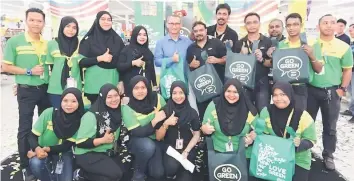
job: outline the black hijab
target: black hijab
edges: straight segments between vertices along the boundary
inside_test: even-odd
[[[64,91],[61,96],[61,101],[62,103],[64,97],[68,94],[73,94],[76,98],[79,105],[77,109],[72,113],[69,114],[64,111],[60,105],[60,109],[54,108],[52,116],[53,128],[55,135],[60,139],[66,139],[70,138],[76,133],[80,126],[80,120],[84,113],[84,106],[81,91],[76,88],[69,88],[65,90]]]
[[[252,103],[250,99],[246,96],[244,90],[240,81],[236,79],[230,79],[226,81],[223,87],[223,93],[219,97],[212,99],[216,106],[216,110],[221,129],[223,133],[227,136],[232,136],[239,135],[243,130],[247,120],[250,111],[254,116],[257,115],[257,111],[255,107]],[[226,99],[224,94],[231,85],[235,86],[237,90],[239,95],[239,99],[236,103],[230,104]]]
[[[140,58],[142,56],[144,56],[142,60],[146,62],[149,62],[145,60],[149,60],[152,61],[153,59],[154,58],[152,53],[149,48],[149,41],[147,29],[143,26],[139,26],[141,25],[137,26],[133,29],[130,41],[130,44],[128,45],[132,50],[133,60]],[[147,36],[147,40],[144,45],[139,44],[137,40],[139,33],[142,29],[145,30]]]
[[[130,82],[130,90],[133,91],[135,85],[141,81],[146,85],[148,92],[146,97],[142,100],[138,100],[134,97],[132,92],[129,95],[129,102],[128,104],[135,112],[144,114],[148,114],[152,112],[157,105],[158,99],[157,93],[152,91],[151,85],[149,84],[147,79],[144,77],[140,75],[137,75],[132,78]]]
[[[291,120],[290,124],[289,126],[293,128],[296,132],[301,116],[303,112],[304,111],[299,108],[295,107],[294,91],[290,83],[277,81],[273,86],[272,91],[273,95],[275,89],[279,89],[283,91],[288,97],[290,101],[290,103],[287,107],[283,109],[279,109],[275,104],[272,104],[268,106],[272,128],[276,135],[282,137],[285,130],[288,119],[292,110],[294,110]],[[287,139],[289,136],[289,134],[287,134]]]
[[[184,82],[180,81],[176,81],[172,83],[170,90],[170,98],[167,103],[165,107],[163,109],[166,115],[166,118],[170,117],[173,113],[173,111],[175,112],[175,116],[178,117],[178,125],[183,125],[190,122],[194,120],[199,120],[198,114],[197,113],[190,105],[189,101],[188,101],[186,84]],[[184,93],[185,97],[185,99],[183,103],[179,104],[175,103],[172,98],[172,95],[173,91],[176,87],[180,87]]]
[[[99,56],[103,54],[107,51],[107,48],[109,48],[109,53],[113,56],[118,56],[124,45],[123,41],[120,37],[112,28],[106,31],[100,26],[99,21],[102,16],[106,14],[112,18],[111,14],[106,11],[101,11],[96,15],[96,19],[90,29],[87,33],[83,38],[80,44],[80,51],[79,53],[87,57],[95,57]],[[113,69],[117,68],[117,63],[118,57],[112,59],[111,63],[103,62],[97,64],[102,68],[109,69]]]
[[[66,16],[61,19],[60,28],[59,26],[58,37],[54,39],[57,41],[61,55],[67,56],[67,57],[71,57],[78,47],[79,41],[78,39],[79,27],[78,23],[76,19],[70,16]],[[67,78],[69,78],[69,73],[70,69],[68,65],[68,59],[66,58],[64,64],[62,73],[61,78],[61,85],[64,90],[66,88],[65,87],[67,83]],[[77,32],[76,32],[75,36],[68,38],[64,33],[64,28],[71,23],[75,23],[77,28]]]
[[[103,137],[107,129],[108,129],[112,130],[109,132],[113,133],[121,126],[122,120],[120,104],[117,109],[110,108],[110,107],[106,105],[106,99],[109,92],[109,91],[114,90],[118,92],[118,91],[117,87],[109,83],[102,86],[99,92],[98,98],[89,110],[91,112],[95,114],[97,122],[97,137]]]

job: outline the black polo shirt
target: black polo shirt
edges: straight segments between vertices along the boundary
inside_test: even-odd
[[[225,45],[218,39],[210,37],[208,37],[207,40],[206,45],[205,43],[204,47],[199,47],[196,42],[192,43],[188,48],[187,50],[187,54],[186,58],[189,65],[192,61],[194,56],[196,56],[196,60],[200,61],[200,66],[204,65],[205,63],[201,56],[201,52],[205,50],[207,51],[208,56],[213,56],[217,58],[221,58],[225,56],[227,51]],[[213,64],[222,82],[224,81],[225,65],[219,64]],[[194,69],[190,67],[190,70],[192,71],[196,69]]]
[[[260,49],[262,53],[264,59],[270,59],[267,54],[268,49],[272,46],[272,42],[270,38],[267,37],[262,34],[260,34],[258,49]],[[256,71],[256,75],[255,78],[257,83],[261,78],[265,77],[269,77],[268,76],[270,69],[269,67],[265,67],[262,63],[257,61]],[[246,36],[239,41],[238,41],[236,49],[237,49],[236,53],[240,53],[243,43],[245,43],[245,47],[248,49],[248,53],[251,54],[252,53],[251,48],[252,50],[252,41],[251,43],[248,39],[248,35],[246,35]]]
[[[339,36],[336,35],[336,39],[337,38],[343,41],[349,45],[350,45],[350,37],[344,33],[345,34],[343,34]]]
[[[236,52],[236,47],[235,45],[238,40],[238,36],[237,32],[232,29],[228,26],[226,27],[225,32],[221,34],[217,34],[216,29],[217,25],[216,24],[208,27],[207,28],[207,33],[208,35],[218,39],[222,42],[226,41],[227,40],[232,40],[233,44],[232,51],[235,52]]]

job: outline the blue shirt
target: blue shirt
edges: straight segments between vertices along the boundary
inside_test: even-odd
[[[162,61],[168,61],[166,65],[167,67],[171,66],[173,62],[172,58],[176,50],[180,57],[182,57],[185,62],[186,60],[186,55],[187,49],[192,42],[189,38],[180,35],[177,41],[173,40],[169,34],[157,41],[155,49],[154,57],[154,61],[157,68],[162,66]]]

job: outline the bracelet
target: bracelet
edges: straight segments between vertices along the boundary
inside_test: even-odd
[[[310,61],[313,63],[317,62],[317,60],[313,60],[315,61]]]

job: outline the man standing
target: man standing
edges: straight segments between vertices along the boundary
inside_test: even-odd
[[[352,117],[349,121],[349,122],[354,123],[354,81],[352,77],[350,85],[348,90],[350,91],[351,97],[350,103],[349,105],[349,109],[343,112],[343,115],[352,116]],[[351,49],[354,57],[354,24],[352,24],[349,26],[349,30],[350,36],[353,40],[350,44]],[[352,69],[352,76],[353,78],[354,69]]]
[[[301,43],[300,36],[301,30],[303,26],[302,19],[301,15],[297,13],[290,13],[286,18],[286,29],[288,33],[288,38],[280,42],[278,46],[279,49],[298,48],[302,47],[302,48],[309,57],[311,66],[313,70],[317,73],[321,72],[322,68],[322,64],[318,61],[317,61],[314,53],[312,48],[309,45]],[[305,110],[306,110],[307,104],[307,97],[308,97],[306,84],[302,83],[303,84],[294,83],[292,86],[294,90],[297,107],[301,108]],[[275,49],[271,48],[270,51],[271,51]]]
[[[284,27],[283,22],[279,19],[274,19],[269,23],[269,27],[268,31],[270,38],[276,38],[279,42],[285,39],[285,35],[284,37],[283,32]]]
[[[187,61],[189,65],[191,71],[195,70],[206,63],[212,64],[217,72],[222,82],[224,82],[225,67],[226,57],[225,59],[226,53],[226,48],[224,44],[218,39],[207,36],[207,26],[202,22],[198,21],[193,24],[192,28],[195,39],[195,42],[188,47],[187,52]],[[200,118],[202,121],[206,109],[211,100],[209,100],[202,103],[197,103],[198,110]],[[207,60],[203,60],[201,52],[207,51],[208,56]]]
[[[48,71],[48,67],[44,65],[44,58],[46,54],[47,42],[42,38],[41,33],[45,23],[45,15],[42,10],[35,8],[31,8],[26,11],[26,23],[28,27],[28,31],[23,34],[18,35],[11,38],[7,42],[4,54],[4,59],[2,65],[5,72],[11,73],[16,76],[17,90],[17,95],[19,114],[18,143],[18,147],[20,158],[20,162],[24,178],[25,181],[35,180],[29,168],[27,154],[30,149],[27,138],[31,131],[35,106],[38,106],[38,116],[43,111],[50,106],[47,95]]]
[[[347,22],[343,19],[339,19],[337,22],[337,31],[336,38],[337,38],[343,41],[349,45],[350,45],[350,40],[349,36],[345,34],[345,30]]]
[[[243,54],[250,54],[254,53],[257,59],[255,80],[256,84],[254,90],[246,89],[246,92],[251,99],[255,104],[258,110],[260,111],[270,103],[270,90],[268,74],[271,66],[271,60],[267,53],[268,49],[272,46],[271,40],[260,33],[259,34],[260,26],[260,16],[256,13],[248,13],[244,19],[245,27],[248,33],[247,35],[238,42],[237,48],[237,52],[241,52]],[[260,41],[256,50],[252,50],[253,42]]]
[[[340,103],[341,97],[345,95],[352,76],[353,56],[349,46],[344,42],[334,37],[334,34],[336,26],[336,19],[332,15],[328,14],[319,19],[319,24],[320,36],[314,47],[317,60],[320,60],[323,65],[322,69],[320,73],[311,72],[313,77],[308,87],[308,94],[307,111],[315,121],[319,109],[321,110],[323,127],[323,145],[324,149],[322,153],[324,160],[325,167],[329,170],[334,170],[335,166],[333,154],[335,151],[337,139],[336,134],[336,127],[340,109]]]
[[[217,22],[215,25],[207,27],[207,33],[208,35],[218,39],[225,44],[231,48],[233,52],[236,52],[236,46],[234,46],[238,40],[238,34],[232,29],[227,25],[231,11],[231,10],[230,6],[226,3],[224,4],[219,4],[217,8],[216,9],[216,18]]]

